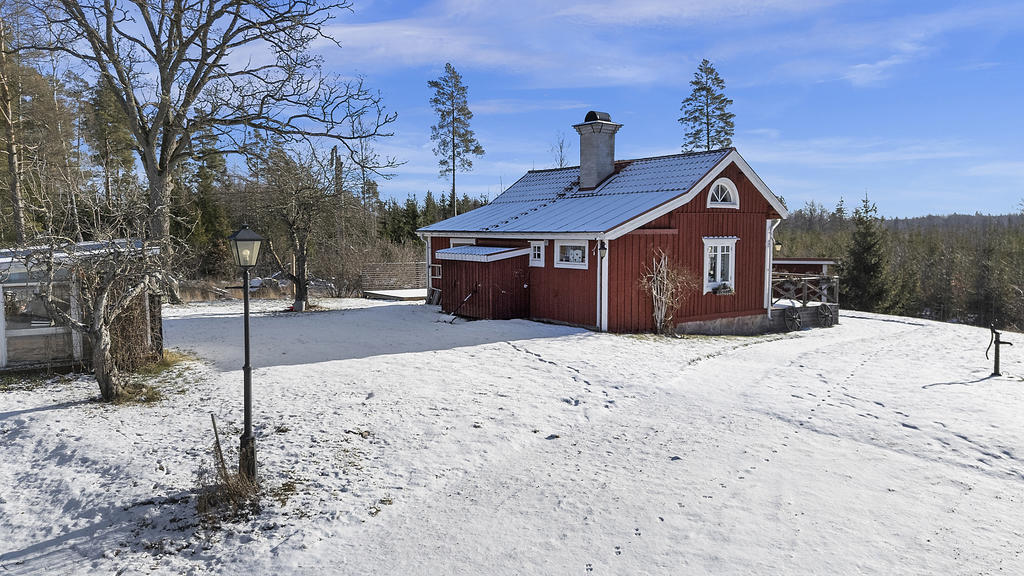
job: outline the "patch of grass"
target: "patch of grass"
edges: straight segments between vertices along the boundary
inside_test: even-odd
[[[193,355],[175,350],[166,350],[162,360],[142,366],[137,371],[125,375],[125,388],[128,392],[116,402],[122,404],[142,404],[158,402],[164,399],[168,392],[183,393],[187,391],[187,386],[181,385],[190,368],[187,363],[197,360]]]
[[[194,356],[172,349],[164,350],[163,356],[160,360],[144,365],[137,370],[136,374],[144,376],[157,376],[185,362],[194,360]]]
[[[19,373],[15,374],[4,374],[0,375],[0,392],[4,392],[21,390],[25,391],[32,390],[48,385],[54,381],[54,377],[36,373]],[[65,377],[60,377],[62,381]]]
[[[298,492],[298,488],[299,482],[292,478],[289,478],[278,487],[270,492],[269,495],[276,500],[281,507],[284,507],[287,503],[290,497]]]

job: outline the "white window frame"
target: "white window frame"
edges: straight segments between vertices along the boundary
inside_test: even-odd
[[[449,247],[453,247],[469,245],[475,245],[475,238],[450,238],[450,243]]]
[[[545,265],[545,249],[547,242],[545,241],[530,241],[530,247],[531,247],[529,263],[530,267],[539,267],[543,268]],[[534,255],[539,247],[539,258]]]
[[[723,177],[714,181],[709,189],[707,197],[707,208],[724,208],[739,209],[739,196],[737,186],[728,178]],[[719,185],[723,186],[728,190],[732,200],[731,202],[720,202],[712,200],[712,193]]]
[[[589,242],[586,240],[556,240],[554,248],[554,268],[581,269],[589,269]],[[583,246],[583,262],[568,262],[560,260],[562,246]]]
[[[439,264],[429,264],[430,276],[430,280],[437,279],[442,279],[442,273],[443,267]]]
[[[708,293],[724,284],[729,284],[735,291],[737,270],[736,269],[736,244],[739,238],[737,237],[703,237],[704,252],[702,273],[704,289],[703,293]],[[709,257],[709,247],[729,247],[729,267],[730,277],[726,280],[721,280],[722,272],[722,255],[720,249],[716,263],[716,281],[709,281],[708,274],[710,264]]]

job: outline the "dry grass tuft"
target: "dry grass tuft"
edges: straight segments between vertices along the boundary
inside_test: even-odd
[[[197,511],[204,526],[217,529],[222,521],[231,521],[248,518],[260,514],[260,491],[258,483],[228,469],[221,448],[215,420],[211,413],[214,436],[214,465],[212,470],[205,466],[201,466],[197,473],[199,486],[199,495],[197,499]]]

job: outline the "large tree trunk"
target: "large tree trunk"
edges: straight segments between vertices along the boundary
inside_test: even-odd
[[[307,266],[307,256],[304,241],[296,246],[295,263],[294,275],[296,279],[294,283],[295,289],[295,297],[293,306],[293,310],[298,311],[304,311],[308,304],[308,287]]]
[[[161,245],[161,249],[170,252],[170,217],[169,210],[171,194],[173,189],[173,183],[170,173],[155,167],[147,166],[147,172],[149,196],[149,206],[151,214],[149,238],[156,241]]]
[[[3,126],[7,158],[9,191],[13,209],[13,224],[17,243],[24,243],[26,238],[24,210],[21,187],[19,148],[16,139],[14,109],[13,103],[15,95],[11,92],[11,80],[13,71],[6,53],[8,48],[6,36],[8,32],[5,21],[0,18],[0,122]]]
[[[125,393],[119,373],[114,363],[111,351],[111,338],[109,326],[103,324],[94,327],[90,334],[90,338],[92,346],[93,364],[96,379],[100,389],[101,396],[104,401],[115,401]]]

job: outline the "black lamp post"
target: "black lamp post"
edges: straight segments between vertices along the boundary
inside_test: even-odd
[[[256,476],[256,462],[254,437],[252,431],[252,402],[249,325],[249,270],[256,265],[264,238],[244,225],[240,229],[229,237],[231,248],[235,263],[242,268],[243,282],[244,322],[244,430],[240,440],[239,473],[250,480],[254,480]]]

